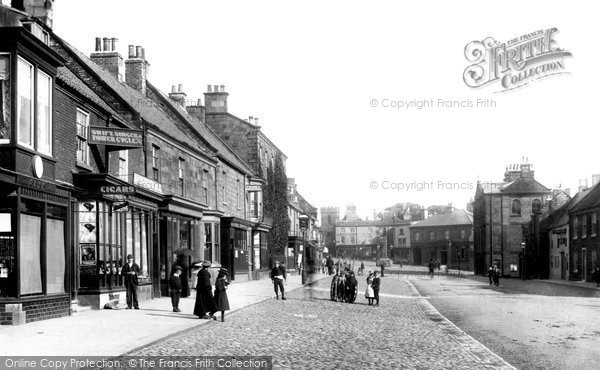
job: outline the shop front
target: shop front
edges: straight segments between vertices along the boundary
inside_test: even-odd
[[[101,308],[109,301],[114,300],[125,301],[124,277],[120,274],[128,254],[133,254],[135,263],[140,267],[138,294],[139,301],[151,299],[155,296],[159,283],[157,269],[153,264],[159,232],[158,223],[158,202],[162,199],[155,194],[107,174],[76,174],[74,178],[79,189],[86,189],[78,191],[74,217],[74,297],[80,306],[89,306],[96,309]]]
[[[195,282],[191,267],[193,262],[205,259],[204,246],[202,242],[203,230],[202,218],[206,207],[174,195],[167,195],[160,208],[160,242],[157,251],[160,275],[160,296],[168,296],[168,281],[176,264],[183,268],[181,276],[187,278],[191,288]]]
[[[70,255],[69,214],[71,210],[70,189],[42,179],[37,179],[0,168],[0,325],[16,325],[70,314],[70,280],[69,267]]]
[[[231,271],[230,275],[232,280],[243,278],[247,278],[248,274],[251,269],[253,258],[252,251],[249,247],[250,243],[250,238],[252,231],[252,222],[235,217],[221,217],[221,265]]]

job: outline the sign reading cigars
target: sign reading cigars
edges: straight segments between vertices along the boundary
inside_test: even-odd
[[[88,143],[91,144],[111,146],[116,146],[132,148],[140,148],[143,146],[142,137],[142,130],[123,129],[115,128],[97,127],[89,126],[89,134]]]

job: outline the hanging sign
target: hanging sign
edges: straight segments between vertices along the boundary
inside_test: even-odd
[[[89,136],[88,143],[91,144],[132,148],[141,148],[143,145],[143,139],[142,130],[123,129],[113,128],[97,127],[89,126]]]

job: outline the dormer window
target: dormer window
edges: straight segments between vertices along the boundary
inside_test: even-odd
[[[31,32],[32,34],[46,45],[49,45],[49,33],[41,27],[41,26],[34,22],[30,22],[28,23],[24,23],[25,28]]]

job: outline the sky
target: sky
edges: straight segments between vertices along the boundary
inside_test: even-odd
[[[127,58],[127,44],[144,46],[150,66],[150,82],[167,93],[173,85],[182,84],[188,99],[202,98],[208,84],[226,85],[229,112],[241,118],[258,117],[263,131],[287,156],[287,177],[295,177],[299,192],[315,207],[357,205],[359,215],[371,218],[374,211],[403,201],[427,205],[452,203],[462,209],[475,193],[476,181],[501,181],[506,167],[527,158],[534,168],[536,179],[549,188],[560,186],[576,190],[579,180],[600,172],[597,154],[598,59],[597,33],[591,31],[597,15],[590,2],[573,5],[556,1],[503,2],[447,1],[398,2],[394,1],[250,1],[56,0],[54,6],[54,30],[58,35],[88,55],[93,51],[95,37],[118,37],[120,53]],[[465,46],[472,41],[492,37],[502,43],[532,32],[555,27],[559,31],[553,36],[557,46],[573,54],[563,60],[565,74],[533,81],[525,87],[501,93],[499,83],[475,89],[465,85],[462,72],[471,64],[465,58]],[[433,100],[434,104],[421,109],[398,102]],[[476,107],[477,99],[494,103],[489,107]],[[448,101],[476,105],[463,108]]]

